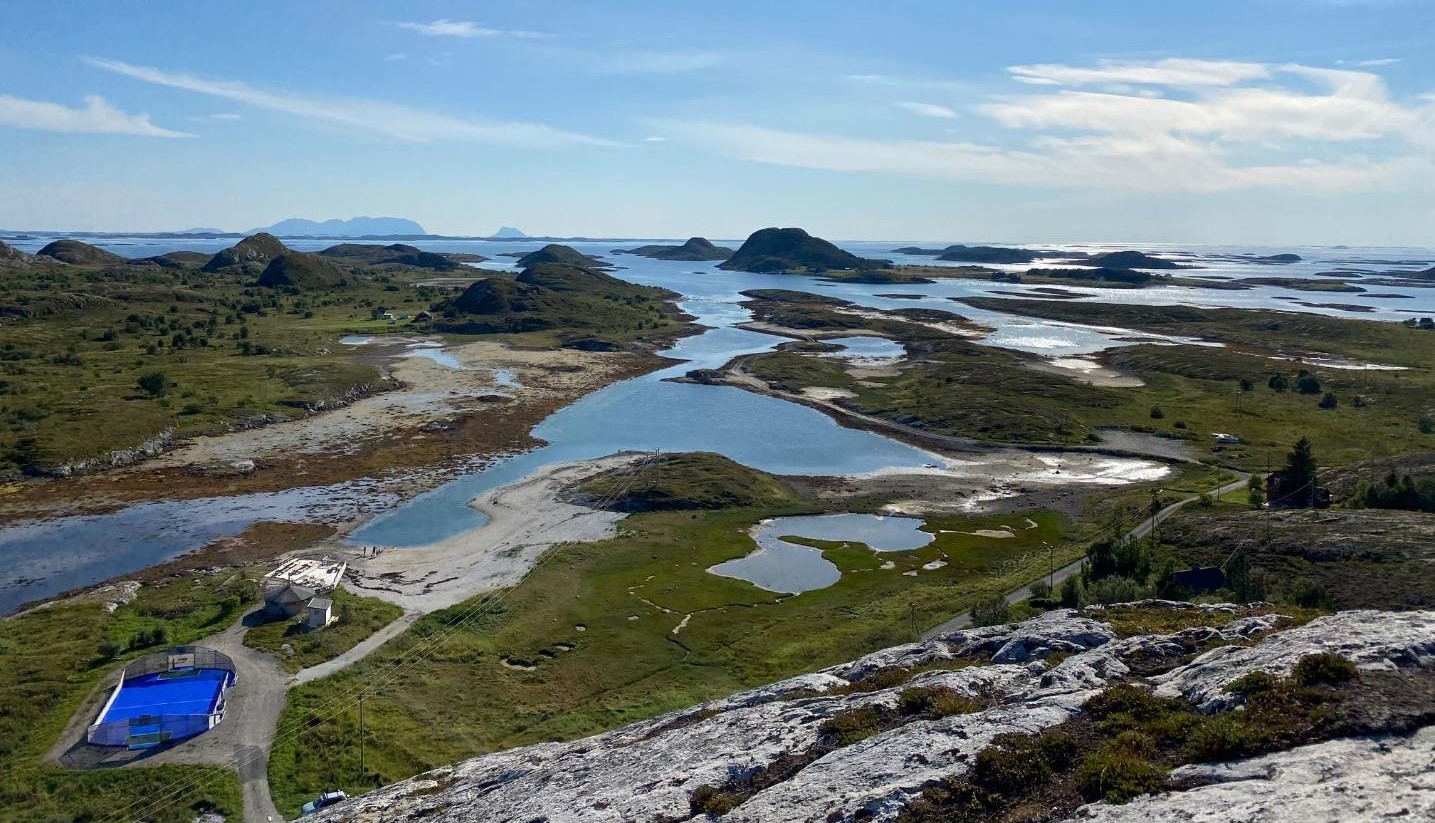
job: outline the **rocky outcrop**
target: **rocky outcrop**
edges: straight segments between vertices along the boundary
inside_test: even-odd
[[[845,251],[828,241],[810,235],[801,228],[765,228],[753,233],[729,259],[718,265],[722,269],[763,273],[874,269],[890,267],[890,261],[862,258]]]
[[[0,240],[0,268],[21,268],[29,266],[33,256],[12,247]]]
[[[703,237],[692,237],[680,245],[649,245],[628,249],[614,249],[615,253],[631,254],[655,259],[681,261],[700,261],[725,260],[732,256],[734,250],[727,247],[718,247]]]
[[[112,265],[124,263],[126,258],[95,246],[74,240],[63,239],[51,242],[39,250],[36,256],[43,257],[71,265]]]
[[[1028,736],[1081,717],[1086,701],[1117,679],[1140,682],[1142,670],[1171,669],[1147,680],[1159,693],[1206,701],[1227,699],[1223,685],[1249,671],[1285,672],[1303,655],[1338,650],[1367,671],[1435,669],[1435,613],[1339,613],[1296,628],[1268,609],[1151,602],[1143,609],[1185,611],[1204,624],[1165,635],[1120,637],[1098,609],[1085,614],[1060,609],[1024,623],[953,632],[922,643],[892,647],[848,663],[579,741],[542,744],[486,755],[390,786],[325,811],[320,820],[376,821],[669,821],[718,819],[693,808],[694,792],[772,770],[783,778],[762,784],[720,814],[724,821],[894,821],[927,789],[966,776],[980,753],[1005,733]],[[1429,729],[1412,738],[1378,742],[1344,740],[1299,748],[1244,763],[1200,767],[1189,774],[1218,784],[1139,800],[1127,806],[1088,805],[1077,812],[1077,819],[1150,821],[1198,819],[1209,808],[1215,821],[1306,819],[1266,815],[1304,792],[1331,795],[1350,815],[1309,819],[1368,819],[1366,810],[1427,809],[1435,800],[1435,774]],[[940,716],[912,715],[847,745],[832,744],[826,723],[858,713],[896,718],[912,690],[929,690],[967,701],[978,708]],[[1355,787],[1378,774],[1389,795],[1378,799]]]
[[[1069,820],[1099,823],[1173,823],[1177,821],[1199,821],[1203,823],[1246,823],[1257,820],[1273,823],[1342,823],[1346,821],[1435,820],[1435,728],[1426,728],[1409,737],[1389,736],[1331,741],[1232,763],[1180,767],[1172,773],[1173,780],[1209,783],[1185,791],[1140,797],[1123,806],[1095,804],[1081,808]]]
[[[274,259],[288,252],[288,248],[272,234],[261,232],[245,238],[233,246],[216,253],[202,269],[207,272],[237,271],[247,273],[259,273]]]

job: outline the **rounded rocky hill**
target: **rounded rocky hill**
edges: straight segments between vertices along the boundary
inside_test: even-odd
[[[649,245],[628,249],[614,249],[615,253],[630,254],[654,259],[680,261],[700,261],[725,260],[732,256],[734,249],[716,246],[705,238],[696,236],[690,238],[681,245]]]
[[[245,238],[233,246],[216,253],[202,269],[207,272],[231,270],[261,270],[276,258],[286,253],[290,250],[276,237],[271,234],[261,232]]]
[[[47,258],[71,265],[113,265],[125,262],[126,258],[95,246],[75,240],[64,239],[51,242],[37,252],[37,256]]]
[[[826,240],[812,236],[800,228],[766,228],[753,233],[729,259],[718,265],[722,269],[763,273],[773,273],[791,271],[815,271],[884,268],[890,266],[890,261],[862,258],[845,251]]]

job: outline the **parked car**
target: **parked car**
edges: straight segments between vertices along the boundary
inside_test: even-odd
[[[323,792],[314,800],[307,803],[301,808],[300,817],[311,816],[320,810],[339,803],[349,799],[346,793],[342,791]]]

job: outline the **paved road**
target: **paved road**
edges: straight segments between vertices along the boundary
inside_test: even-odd
[[[1125,534],[1129,538],[1142,538],[1150,534],[1155,527],[1185,506],[1200,499],[1200,494],[1169,504],[1154,515],[1142,521]],[[970,612],[965,612],[923,632],[922,639],[927,640],[942,634],[968,627],[971,622]],[[1058,586],[1067,579],[1079,573],[1084,560],[1084,558],[1057,569],[1051,576],[1053,587]],[[1217,497],[1245,487],[1250,476],[1241,472],[1237,479],[1216,489],[1215,493]],[[1029,587],[1034,581],[1005,594],[1003,599],[1009,604],[1015,604],[1029,597]]]

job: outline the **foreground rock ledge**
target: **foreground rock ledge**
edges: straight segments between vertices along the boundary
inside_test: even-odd
[[[1158,693],[1186,699],[1206,711],[1231,705],[1222,685],[1256,670],[1285,675],[1303,655],[1336,651],[1368,671],[1435,667],[1435,612],[1343,612],[1283,631],[1276,611],[1232,619],[1237,607],[1148,602],[1147,608],[1200,609],[1203,626],[1168,635],[1120,638],[1099,612],[1054,611],[1023,623],[954,632],[920,644],[893,647],[839,666],[578,741],[542,744],[486,755],[392,785],[323,812],[323,821],[654,821],[706,820],[690,810],[690,794],[701,785],[716,785],[817,744],[821,722],[839,712],[867,705],[895,706],[902,688],[936,685],[988,701],[984,711],[910,723],[823,755],[787,780],[760,791],[720,819],[744,822],[893,820],[924,790],[943,778],[963,775],[977,752],[1002,733],[1034,734],[1080,714],[1082,703],[1115,678],[1132,679],[1130,662],[1180,658],[1196,645],[1261,637],[1255,645],[1219,647],[1147,681]],[[1235,763],[1185,767],[1176,774],[1213,785],[1141,799],[1124,806],[1091,805],[1077,810],[1074,820],[1126,821],[1373,820],[1390,814],[1405,819],[1431,819],[1435,808],[1435,730],[1425,728],[1412,737],[1330,741]],[[825,693],[890,666],[923,670],[897,688],[828,697]],[[977,659],[983,664],[952,670],[930,666],[955,659]],[[1057,666],[1043,661],[1059,654]]]

